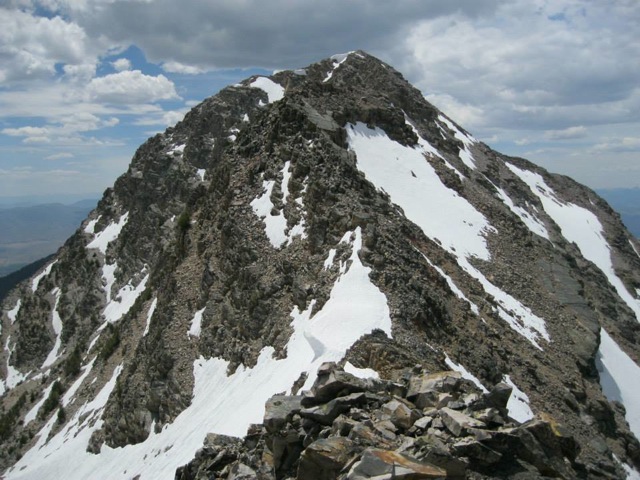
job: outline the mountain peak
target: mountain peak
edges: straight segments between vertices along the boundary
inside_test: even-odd
[[[494,152],[433,106],[394,69],[362,51],[334,56],[302,69],[249,78],[196,105],[179,124],[148,140],[136,152],[129,167],[50,263],[6,298],[2,312],[3,382],[2,462],[9,478],[47,478],[50,472],[70,478],[173,478],[176,469],[191,460],[209,433],[224,444],[226,435],[243,436],[264,419],[265,402],[283,391],[288,406],[324,389],[326,378],[342,377],[341,369],[379,378],[388,383],[332,383],[312,407],[339,408],[343,425],[325,424],[322,430],[286,417],[281,423],[299,429],[286,451],[297,452],[285,464],[266,465],[280,478],[294,473],[315,450],[298,455],[330,434],[348,438],[348,430],[375,420],[390,398],[453,432],[482,403],[486,422],[492,414],[489,398],[501,399],[492,432],[511,446],[558,423],[563,425],[549,455],[561,461],[553,472],[566,477],[618,478],[639,462],[637,388],[627,380],[638,374],[640,247],[603,200],[585,187],[526,162]],[[387,425],[366,446],[423,461],[425,453],[408,431]],[[458,390],[448,398],[445,385],[419,398],[406,390],[432,381],[429,375],[467,378],[479,391]],[[541,475],[550,475],[539,455],[521,456],[519,466]],[[479,459],[463,462],[467,471],[491,479],[491,470]],[[234,472],[257,451],[252,446],[227,464]],[[543,420],[517,438],[510,433],[536,416]],[[453,459],[455,438],[436,443]],[[359,447],[350,453],[363,462],[374,453]],[[270,436],[259,437],[271,455],[278,447]],[[571,436],[581,452],[559,448]],[[515,468],[505,456],[502,471]]]

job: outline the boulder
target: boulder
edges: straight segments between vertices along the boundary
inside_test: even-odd
[[[294,414],[299,412],[301,409],[301,404],[302,396],[275,395],[266,402],[263,422],[267,432],[272,433],[277,431],[284,427]]]
[[[460,372],[450,371],[444,371],[430,374],[412,375],[409,380],[409,386],[407,394],[407,399],[413,402],[419,408],[437,406],[441,399],[439,394],[453,392],[457,390],[462,378]]]
[[[487,427],[485,423],[456,410],[446,407],[445,407],[440,410],[440,418],[447,429],[456,436],[461,436],[470,428],[482,428]]]
[[[365,393],[360,392],[336,398],[327,403],[307,408],[300,410],[300,417],[311,419],[323,425],[332,425],[333,421],[341,414],[347,412],[353,406],[365,403],[367,398]]]
[[[418,413],[413,409],[412,409],[405,403],[397,399],[394,399],[382,405],[381,410],[386,417],[397,427],[404,430],[408,430],[419,417]]]
[[[332,437],[330,438],[317,440],[306,448],[300,458],[297,476],[297,480],[332,480],[336,478],[340,472],[354,456],[356,452],[356,448],[354,442],[347,438],[343,437]]]
[[[308,394],[303,397],[302,402],[302,406],[307,407],[325,403],[333,399],[353,393],[371,390],[375,382],[373,379],[362,379],[343,371],[334,363],[325,363],[319,368],[317,378]]]
[[[513,389],[508,383],[500,382],[491,389],[489,393],[485,394],[484,398],[487,405],[499,409],[506,409],[508,401],[511,395]]]

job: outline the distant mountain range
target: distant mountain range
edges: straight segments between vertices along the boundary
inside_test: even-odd
[[[97,199],[86,199],[69,204],[55,203],[26,206],[0,207],[0,277],[5,276],[39,259],[55,253],[68,237],[75,231],[86,216],[97,204]]]
[[[634,188],[630,189],[605,189],[597,190],[597,193],[603,197],[621,216],[623,222],[631,233],[640,239],[640,188]]]

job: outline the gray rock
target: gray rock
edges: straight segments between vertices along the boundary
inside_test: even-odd
[[[265,428],[271,433],[277,431],[282,428],[293,415],[301,410],[301,396],[297,396],[275,395],[266,402],[264,419],[263,420]]]

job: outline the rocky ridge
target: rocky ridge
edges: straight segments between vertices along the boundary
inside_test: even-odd
[[[640,247],[607,204],[587,188],[525,161],[492,151],[432,106],[396,70],[363,52],[351,52],[298,70],[251,78],[204,101],[185,116],[183,121],[140,146],[127,170],[46,268],[11,294],[2,307],[2,402],[0,466],[11,467],[7,478],[41,478],[55,466],[69,478],[112,473],[110,455],[122,451],[129,460],[119,478],[161,478],[185,463],[177,442],[192,456],[208,431],[244,436],[248,425],[261,420],[263,404],[273,393],[310,388],[322,361],[346,361],[396,381],[412,365],[434,373],[452,367],[472,373],[488,390],[508,379],[527,395],[532,412],[547,412],[570,431],[579,445],[576,476],[619,479],[622,464],[640,466],[640,445],[630,429],[634,406],[620,394],[609,402],[600,383],[612,367],[602,341],[637,369],[639,338]],[[246,389],[256,392],[248,415],[231,416],[223,401],[246,401]],[[65,471],[71,452],[87,470]],[[618,375],[612,383],[626,395],[628,384]],[[194,433],[186,439],[172,436],[179,428]],[[264,387],[254,379],[262,375],[272,383]]]
[[[300,479],[344,479],[355,480],[393,478],[400,479],[489,478],[577,478],[586,475],[587,467],[576,460],[580,446],[563,426],[544,413],[522,424],[508,416],[507,405],[513,387],[501,382],[485,393],[457,371],[427,373],[416,370],[406,372],[398,382],[356,377],[334,363],[321,365],[316,381],[310,391],[297,396],[275,395],[266,404],[263,424],[252,425],[244,439],[213,434],[209,435],[193,461],[176,472],[176,480],[293,478]],[[611,469],[611,464],[598,466],[604,470]]]

